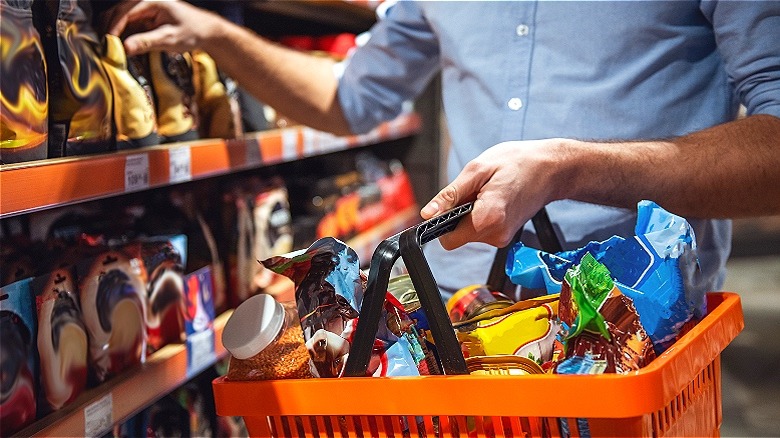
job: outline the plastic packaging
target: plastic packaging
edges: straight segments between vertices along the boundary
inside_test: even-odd
[[[657,353],[663,352],[677,337],[683,325],[693,317],[701,318],[706,310],[705,291],[697,286],[700,273],[696,253],[696,243],[693,229],[685,219],[667,212],[651,201],[641,201],[638,205],[637,223],[635,229],[635,236],[628,238],[616,236],[602,242],[592,242],[580,249],[553,254],[526,247],[519,243],[511,249],[506,265],[506,273],[515,284],[531,288],[546,288],[549,294],[560,292],[564,274],[572,266],[579,263],[585,254],[589,253],[608,268],[622,293],[632,299],[643,326],[652,340]]]
[[[248,299],[235,310],[226,324],[222,337],[224,346],[232,355],[226,379],[237,381],[246,380],[263,380],[313,377],[310,365],[310,358],[298,320],[296,305],[292,302],[279,303],[268,294],[259,294]]]

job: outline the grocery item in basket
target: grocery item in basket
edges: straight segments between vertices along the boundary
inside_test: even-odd
[[[557,295],[524,300],[508,307],[493,310],[453,325],[457,328],[457,335],[465,356],[515,355],[531,359],[540,366],[552,360],[555,340],[559,330],[557,317],[559,304]]]
[[[470,374],[475,375],[518,375],[543,374],[544,372],[538,363],[526,357],[511,355],[496,355],[492,356],[477,356],[466,358],[466,363]]]
[[[605,373],[624,373],[642,368],[655,358],[655,352],[651,341],[642,326],[631,299],[622,294],[611,277],[610,271],[590,254],[586,254],[580,263],[567,271],[562,289],[559,313],[565,345],[565,358],[580,357],[588,357],[597,363],[602,362]],[[571,364],[564,364],[564,368],[557,367],[557,373],[568,370]]]
[[[36,419],[36,359],[35,342],[37,329],[34,305],[30,289],[31,279],[25,279],[0,288],[0,330],[2,337],[0,344],[0,370],[2,374],[0,381],[0,436],[10,436]]]
[[[322,238],[313,243],[306,251],[291,258],[278,256],[263,261],[264,266],[291,278],[296,286],[295,296],[300,321],[304,336],[315,366],[317,377],[337,377],[341,375],[350,349],[350,344],[357,322],[367,279],[359,267],[358,257],[354,250],[339,240],[332,238]],[[399,338],[391,332],[386,323],[387,313],[383,312],[368,372],[373,375],[419,375],[405,338]]]
[[[517,244],[509,252],[506,273],[514,283],[531,288],[546,288],[549,294],[560,292],[564,274],[572,266],[579,263],[585,254],[591,254],[608,268],[622,293],[632,299],[644,327],[654,344],[657,353],[662,352],[674,341],[683,325],[693,317],[702,317],[706,312],[705,291],[698,287],[700,271],[696,256],[696,243],[693,229],[685,219],[667,212],[651,201],[641,201],[638,205],[638,214],[634,237],[626,239],[616,236],[602,242],[593,242],[578,250],[551,254]]]
[[[87,333],[78,304],[78,294],[74,272],[71,267],[62,267],[49,274],[35,278],[32,284],[32,290],[35,295],[39,328],[37,342],[40,364],[38,411],[40,416],[61,408],[71,402],[84,391],[87,382],[89,350]]]
[[[499,292],[491,292],[487,285],[472,285],[463,288],[456,292],[447,302],[446,306],[450,319],[454,322],[460,322],[472,318],[490,310],[504,308],[512,305],[515,302]]]
[[[299,321],[297,307],[294,302],[277,302],[271,295],[259,294],[249,298],[238,306],[226,324],[222,337],[223,345],[232,354],[227,375],[228,380],[266,380],[313,377],[311,359],[303,335]]]
[[[42,159],[47,158],[48,106],[48,94],[45,64],[41,37],[33,25],[32,0],[0,0],[0,41],[2,53],[2,62],[0,62],[0,112],[0,163],[10,163]]]
[[[88,332],[90,351],[90,362],[95,383],[100,383],[122,371],[145,361],[146,347],[146,298],[145,275],[139,254],[129,254],[119,250],[109,250],[96,257],[85,260],[76,267],[79,280],[79,294],[84,322]]]
[[[421,375],[437,375],[442,374],[441,370],[433,350],[433,344],[429,344],[426,338],[426,331],[418,326],[417,321],[411,318],[404,309],[404,307],[395,297],[392,293],[388,293],[384,305],[387,316],[386,320],[388,329],[395,335],[399,337],[403,337],[408,343],[410,353]]]

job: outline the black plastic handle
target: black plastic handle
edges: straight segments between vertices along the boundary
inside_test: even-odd
[[[506,260],[508,256],[509,250],[512,246],[521,240],[523,228],[519,228],[509,245],[498,249],[489,273],[486,284],[489,286],[491,290],[501,292],[511,296],[516,285],[513,285],[506,274]],[[541,250],[551,253],[557,253],[562,251],[562,246],[559,240],[545,208],[544,207],[535,214],[531,220],[534,226]]]
[[[367,287],[361,306],[360,315],[344,372],[344,376],[359,377],[366,376],[388,286],[391,269],[399,257],[403,258],[427,319],[437,347],[437,352],[445,374],[468,374],[467,367],[454,331],[439,293],[438,287],[423,254],[421,246],[453,230],[463,216],[471,212],[473,205],[469,203],[455,208],[410,228],[383,241],[374,252],[371,260]]]

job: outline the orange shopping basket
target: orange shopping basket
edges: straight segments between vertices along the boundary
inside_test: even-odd
[[[735,293],[708,293],[708,314],[662,354],[641,370],[627,374],[581,375],[466,375],[456,355],[440,358],[449,375],[410,377],[346,377],[342,378],[233,382],[218,377],[213,383],[217,414],[224,416],[242,416],[252,437],[450,437],[687,436],[718,436],[722,419],[721,402],[720,354],[744,327],[740,299]],[[381,243],[372,259],[368,288],[361,311],[353,349],[358,346],[357,334],[372,322],[367,317],[376,303],[378,294],[369,295],[369,291],[386,285],[389,268],[398,257],[399,245],[416,289],[433,278],[419,252],[407,258],[404,245],[416,247],[452,229],[465,211],[442,223],[425,222]],[[353,361],[355,352],[351,350],[346,375],[359,375],[363,358]],[[444,315],[442,301],[437,298],[440,308],[425,307],[424,292],[419,296],[429,318]],[[433,322],[430,328],[439,348],[441,335],[446,339],[447,331],[436,333]],[[364,329],[363,337],[372,338],[376,333]]]

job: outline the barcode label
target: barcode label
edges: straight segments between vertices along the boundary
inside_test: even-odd
[[[129,155],[126,157],[125,168],[125,191],[135,191],[148,188],[150,183],[149,170],[149,158],[147,153],[141,154]]]
[[[104,397],[89,405],[84,410],[85,422],[84,431],[85,437],[99,437],[112,428],[113,424],[113,404],[112,393],[108,392]]]
[[[180,146],[169,150],[169,155],[170,175],[169,182],[174,183],[188,181],[192,179],[191,166],[191,151],[189,146]]]

